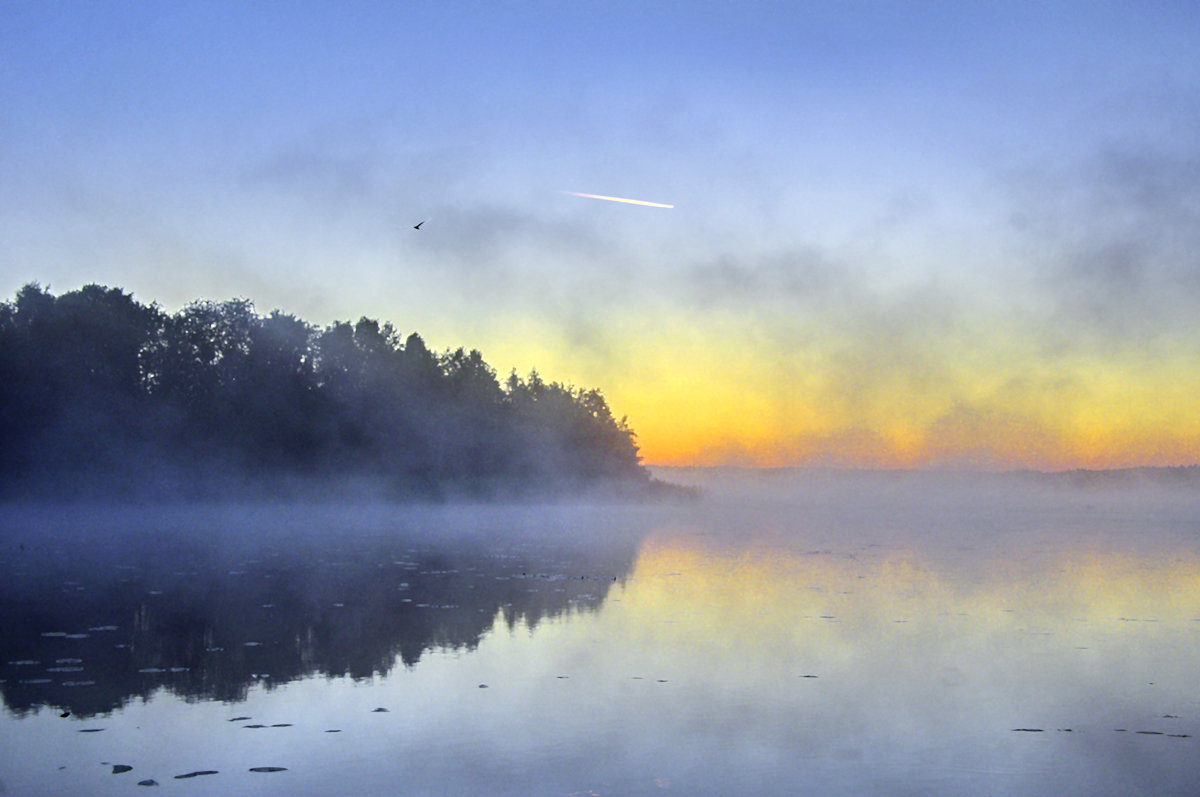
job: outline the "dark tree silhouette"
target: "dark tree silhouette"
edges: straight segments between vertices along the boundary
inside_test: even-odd
[[[262,318],[248,300],[195,301],[171,316],[117,288],[89,285],[57,297],[33,282],[0,307],[0,490],[6,498],[53,495],[132,493],[168,497],[343,489],[354,484],[391,496],[424,498],[567,492],[601,487],[644,494],[653,484],[640,462],[635,435],[624,418],[616,420],[601,392],[545,381],[535,370],[523,379],[514,373],[502,384],[478,351],[459,348],[436,354],[415,332],[403,339],[392,325],[365,318],[320,329],[278,310]]]
[[[155,306],[142,306],[121,290],[89,285],[56,298],[35,283],[22,288],[0,316],[0,445],[4,475],[72,472],[77,480],[86,481],[103,476],[146,443],[144,419],[149,399],[141,383],[141,351],[161,323],[162,314]]]

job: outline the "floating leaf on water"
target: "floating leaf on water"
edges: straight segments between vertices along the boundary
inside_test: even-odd
[[[1044,729],[1040,728],[1015,728],[1011,730],[1014,732],[1031,732],[1029,733],[1038,732],[1044,732]]]
[[[112,770],[112,774],[118,774],[126,772],[131,771],[133,767],[129,765],[119,764],[114,764]]]
[[[100,732],[104,730],[104,728],[86,728],[82,729],[79,729],[78,732],[83,733],[95,733]]]
[[[1191,734],[1167,734],[1167,736],[1174,738],[1191,738]]]
[[[226,721],[233,722],[244,721],[252,718],[248,716],[240,716],[239,717],[235,717]]]
[[[195,771],[175,776],[175,779],[185,779],[205,775],[219,774],[219,772],[214,770],[204,770],[202,771]]]
[[[273,724],[269,727],[277,728],[278,727],[292,727],[292,723],[275,723],[277,724]]]
[[[484,689],[488,688],[488,685],[486,684],[479,684],[477,688]]]
[[[264,773],[287,771],[287,768],[281,767],[264,766],[260,767],[250,767],[249,772]]]
[[[1163,732],[1157,731],[1140,730],[1135,732],[1138,734],[1147,735],[1164,735]]]
[[[323,732],[328,733],[337,733],[341,732],[341,729],[327,729]]]
[[[251,724],[243,726],[245,728],[255,728],[255,729],[268,727],[263,724]]]
[[[139,781],[137,785],[142,786],[157,786],[159,785],[157,781],[153,779],[148,779]]]
[[[378,707],[374,709],[373,709],[372,713],[387,713],[389,710],[386,708],[382,707]]]

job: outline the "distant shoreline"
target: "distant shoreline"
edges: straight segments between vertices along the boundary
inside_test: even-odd
[[[665,466],[647,465],[647,469],[656,477],[672,482],[686,485],[720,480],[780,481],[790,479],[818,482],[851,481],[904,482],[1018,483],[1081,487],[1154,486],[1189,488],[1200,488],[1200,465],[1174,466],[1142,466],[1108,469],[1074,469],[1054,471],[1019,469],[996,471],[957,469],[908,469],[842,468],[811,466],[762,467],[729,465],[715,466]]]

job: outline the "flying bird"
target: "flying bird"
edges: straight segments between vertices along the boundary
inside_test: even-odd
[[[425,222],[425,220],[423,220],[412,227],[414,228],[412,229],[419,230],[421,227]]]

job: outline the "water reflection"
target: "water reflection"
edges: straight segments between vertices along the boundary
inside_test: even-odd
[[[84,518],[74,511],[35,515],[9,527],[0,568],[0,692],[8,709],[19,716],[45,705],[81,718],[109,712],[163,688],[186,699],[243,700],[252,684],[270,687],[315,674],[361,679],[386,675],[396,666],[412,667],[431,649],[473,650],[499,617],[504,625],[534,627],[545,618],[595,610],[631,567],[638,539],[625,527],[605,536],[601,545],[589,535],[571,536],[556,524],[555,511],[415,509],[364,517],[362,512],[273,510],[249,522],[230,509],[164,514],[149,511],[108,513]]]
[[[160,782],[201,771],[188,788],[275,794],[382,793],[597,794],[1187,794],[1200,779],[1200,552],[1196,547],[1200,501],[1189,495],[1130,496],[861,489],[861,485],[746,497],[714,495],[704,504],[659,509],[485,509],[358,517],[318,511],[162,519],[134,546],[118,533],[145,518],[101,522],[105,544],[80,561],[72,527],[96,533],[98,521],[55,521],[54,548],[21,551],[15,535],[5,552],[3,656],[6,742],[0,769],[18,793],[118,793],[121,775]]]
[[[1195,548],[1196,500],[1185,496],[1133,510],[1119,499],[1092,504],[1044,500],[1009,503],[858,505],[848,502],[735,513],[679,525],[648,540],[623,593],[625,612],[599,616],[605,638],[620,638],[644,654],[638,670],[668,679],[674,692],[657,707],[656,732],[741,764],[736,779],[710,769],[709,793],[786,793],[797,781],[840,793],[1184,793],[1200,774],[1194,746],[1200,734],[1200,683],[1194,667],[1200,650],[1200,559]]]

